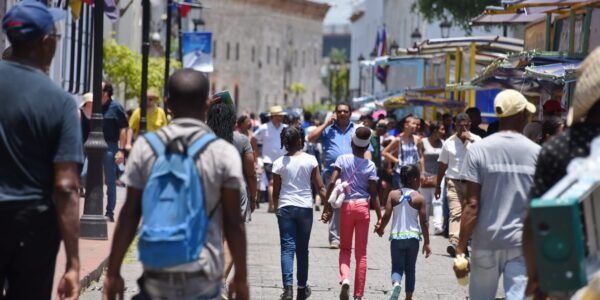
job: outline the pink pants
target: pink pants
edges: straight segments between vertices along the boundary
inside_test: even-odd
[[[367,264],[367,244],[369,229],[369,222],[370,216],[369,205],[367,201],[361,199],[344,202],[341,208],[340,217],[340,254],[339,258],[340,278],[340,282],[346,279],[350,280],[350,267],[352,244],[353,235],[356,231],[355,248],[355,256],[356,264],[354,288],[354,297],[363,297],[366,278]]]

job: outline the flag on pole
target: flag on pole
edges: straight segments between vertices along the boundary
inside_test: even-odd
[[[180,3],[179,6],[179,10],[181,17],[187,17],[192,8],[192,6],[187,4],[186,3],[190,3],[193,1],[191,0],[185,0],[185,3],[184,3]]]
[[[388,55],[387,44],[388,44],[387,39],[387,35],[384,27],[377,35],[376,42],[377,56],[379,57]],[[376,77],[382,84],[386,84],[387,75],[389,66],[385,65],[386,66],[377,66],[375,73]]]

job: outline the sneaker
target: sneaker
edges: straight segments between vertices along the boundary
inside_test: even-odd
[[[456,257],[456,247],[453,245],[449,245],[446,250],[449,255],[454,258]]]
[[[112,216],[105,216],[105,219],[109,222],[113,222],[114,224],[114,217]]]
[[[283,293],[280,296],[280,300],[293,300],[293,287],[291,286],[287,286],[283,289]]]
[[[394,282],[393,285],[393,287],[390,298],[388,299],[392,300],[396,300],[400,298],[399,297],[401,292],[401,286],[399,282]]]
[[[304,300],[309,298],[312,292],[310,286],[306,286],[306,287],[297,289],[297,295],[296,300]]]
[[[316,212],[320,211],[320,206],[319,205],[315,205],[315,211],[318,211]]]
[[[350,284],[348,279],[344,279],[342,283],[340,294],[340,297],[339,295],[340,300],[349,300],[349,294]]]
[[[340,246],[339,242],[335,241],[333,242],[331,242],[329,248],[332,249],[339,249],[340,247]]]
[[[226,283],[221,289],[221,300],[229,300],[228,295],[228,289]]]

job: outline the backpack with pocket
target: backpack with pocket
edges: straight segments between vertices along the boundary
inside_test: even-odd
[[[142,224],[139,230],[139,257],[144,266],[152,268],[166,268],[190,262],[197,260],[203,247],[210,219],[216,208],[211,213],[207,215],[203,182],[196,166],[195,159],[199,153],[205,149],[208,144],[217,139],[213,133],[205,133],[192,142],[182,138],[173,139],[164,143],[156,133],[148,133],[143,136],[153,149],[156,157],[143,192],[142,201]]]

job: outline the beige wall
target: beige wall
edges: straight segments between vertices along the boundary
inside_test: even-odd
[[[210,75],[211,81],[217,91],[228,89],[233,95],[236,85],[239,90],[239,111],[261,112],[276,104],[285,105],[285,94],[288,94],[287,105],[292,105],[295,97],[285,89],[291,82],[299,82],[304,84],[306,91],[300,98],[305,105],[319,100],[321,82],[319,73],[321,61],[322,35],[322,20],[311,19],[300,15],[273,10],[268,7],[235,0],[204,0],[205,9],[202,16],[206,23],[206,30],[213,32],[213,39],[216,43],[215,71]],[[239,45],[239,59],[236,59],[236,45]],[[227,44],[229,44],[230,56],[227,60]],[[277,49],[279,49],[279,61],[277,64]],[[290,67],[285,71],[286,61]],[[254,48],[254,61],[251,59]],[[297,55],[296,62],[293,55]]]

